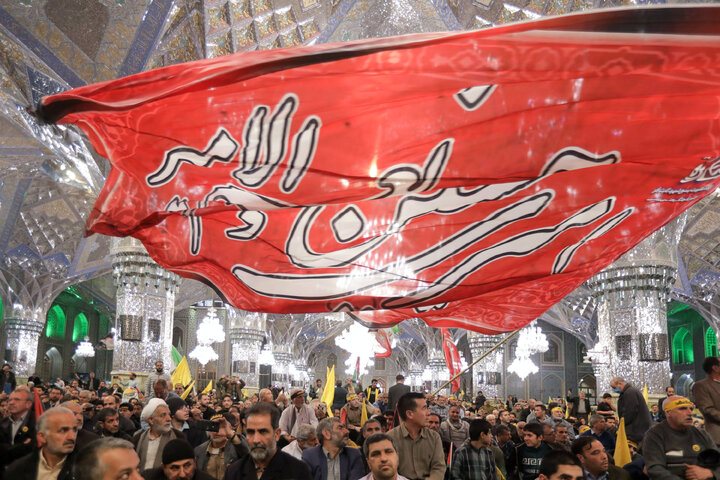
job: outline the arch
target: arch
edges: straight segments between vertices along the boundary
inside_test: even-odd
[[[177,326],[173,327],[172,341],[172,345],[176,347],[179,351],[183,351],[183,347],[184,333],[183,329]]]
[[[718,356],[717,340],[717,336],[712,327],[708,327],[705,333],[704,337],[705,353],[705,357]]]
[[[78,356],[79,355],[73,354],[72,360],[75,366],[74,371],[80,373],[89,372],[90,370],[87,364],[87,358]]]
[[[543,353],[542,361],[546,364],[555,364],[562,363],[563,358],[562,345],[562,341],[558,338],[553,335],[547,335],[548,345],[549,347],[547,351]]]
[[[554,374],[548,374],[543,378],[542,383],[542,394],[540,398],[543,399],[547,397],[558,398],[564,398],[564,383],[563,379],[559,376]]]
[[[57,378],[62,377],[63,360],[60,351],[54,346],[45,352],[45,359],[48,364],[48,375],[51,380]]]
[[[66,315],[62,308],[58,305],[54,305],[48,312],[47,317],[46,332],[46,337],[51,338],[64,338],[66,326]]]
[[[334,365],[336,370],[335,375],[337,380],[338,379],[340,378],[342,374],[338,371],[338,368],[342,368],[342,366],[338,367],[337,364],[338,361],[337,356],[335,353],[330,353],[327,357],[327,368],[331,369]]]
[[[690,398],[692,392],[692,388],[695,382],[690,374],[683,374],[678,380],[676,387],[676,394]]]
[[[79,342],[83,340],[88,334],[88,321],[86,317],[83,313],[79,313],[75,318],[73,324],[72,342]]]
[[[583,390],[585,393],[587,398],[592,400],[596,399],[596,395],[597,381],[595,376],[589,374],[582,377],[578,385],[578,393]]]
[[[694,360],[694,355],[692,341],[692,337],[687,329],[681,326],[675,334],[673,338],[672,345],[673,363],[678,364],[691,364]]]
[[[101,314],[99,318],[98,325],[98,338],[101,339],[106,337],[110,330],[110,320],[105,314]]]

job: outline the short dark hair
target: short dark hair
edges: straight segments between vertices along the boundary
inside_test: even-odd
[[[368,457],[370,445],[376,443],[386,440],[390,441],[396,453],[398,452],[395,442],[393,441],[391,437],[384,433],[375,433],[366,439],[363,445],[363,453],[366,458]]]
[[[107,407],[105,407],[100,410],[96,415],[94,419],[95,421],[104,423],[108,417],[117,416],[118,416],[118,411],[113,408]]]
[[[380,421],[379,419],[374,417],[369,419],[362,425],[361,430],[361,434],[364,434],[367,430],[367,425],[371,424],[372,423],[376,423],[382,428],[384,427]],[[384,422],[384,417],[383,420]]]
[[[48,392],[52,390],[57,390],[61,392],[62,394],[63,390],[59,385],[53,384],[49,386],[48,391]]]
[[[544,428],[542,424],[538,423],[527,423],[524,428],[524,432],[528,432],[535,435],[539,437],[543,436],[544,432]]]
[[[232,402],[232,396],[228,394],[224,394],[226,395],[223,395],[222,400],[224,401],[225,398],[230,398]]]
[[[371,380],[371,384],[373,382],[377,382],[378,380],[374,378]]]
[[[713,366],[720,366],[720,358],[719,360],[717,356],[712,356],[710,357],[706,357],[703,363],[702,367],[706,374],[710,374]]]
[[[591,435],[586,436],[580,436],[576,438],[573,442],[571,446],[571,451],[573,455],[582,455],[584,450],[594,441],[599,441],[597,438]]]
[[[475,419],[470,422],[469,429],[469,436],[471,441],[475,441],[479,440],[481,434],[487,434],[491,429],[491,424],[487,420],[481,419]]]
[[[510,428],[507,426],[503,424],[499,424],[494,427],[494,433],[496,437],[500,434],[506,432],[510,433]]]
[[[439,414],[430,412],[432,413],[429,413],[428,418],[431,416],[436,416],[438,418],[438,422],[441,422],[442,420],[441,416]]]
[[[118,449],[135,450],[134,446],[128,441],[119,438],[111,437],[105,437],[91,442],[80,451],[76,457],[72,468],[74,475],[77,480],[95,480],[103,477],[107,466],[100,462],[100,455],[104,452],[109,450]]]
[[[403,382],[405,378],[402,374],[398,374],[397,376],[396,374],[396,381],[401,380],[403,380]]]
[[[408,392],[400,397],[398,401],[397,407],[400,418],[404,421],[407,419],[407,410],[415,411],[417,407],[417,403],[416,400],[424,400],[425,398],[423,394],[419,392]]]
[[[539,408],[543,411],[545,412],[547,411],[547,407],[544,405],[540,403],[536,403],[534,407],[535,408]]]
[[[264,402],[258,402],[246,410],[244,410],[246,420],[247,419],[254,415],[270,415],[271,425],[274,430],[279,429],[279,424],[280,414],[278,410],[275,405]]]
[[[578,458],[566,451],[562,450],[552,450],[544,456],[541,462],[539,473],[549,478],[558,471],[560,465],[568,465],[580,467],[582,471],[582,466]],[[580,437],[583,438],[594,438],[592,437]]]
[[[672,388],[674,389],[674,386],[673,388],[670,384],[670,386],[667,386],[665,390],[666,394],[668,390]]]

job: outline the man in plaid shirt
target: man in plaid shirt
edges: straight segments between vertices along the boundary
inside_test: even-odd
[[[475,419],[470,423],[469,432],[469,442],[457,450],[452,461],[451,474],[451,480],[498,480],[497,469],[492,450],[490,448],[492,439],[491,424],[485,420]]]

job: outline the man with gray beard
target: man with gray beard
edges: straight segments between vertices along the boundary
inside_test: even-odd
[[[184,439],[184,435],[179,431],[172,428],[171,419],[169,409],[165,401],[157,398],[152,398],[144,408],[141,414],[141,420],[147,422],[149,426],[148,430],[138,432],[132,437],[132,442],[135,447],[140,459],[140,470],[143,471],[159,467],[161,464],[163,448],[171,441],[176,438]]]
[[[290,455],[277,449],[277,443],[281,434],[279,423],[280,414],[277,408],[265,402],[259,402],[245,411],[246,425],[245,430],[250,453],[228,467],[224,480],[311,480],[310,470],[306,464]]]

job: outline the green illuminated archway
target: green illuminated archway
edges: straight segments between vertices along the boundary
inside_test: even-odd
[[[712,327],[708,327],[705,333],[704,339],[705,351],[705,357],[718,356],[717,337]]]
[[[72,341],[76,342],[83,341],[84,337],[88,335],[88,321],[86,317],[83,313],[79,313],[75,318],[74,323],[72,337]]]
[[[686,328],[682,327],[675,334],[672,342],[673,362],[676,364],[691,364],[694,360],[694,355],[692,341],[692,336]]]

